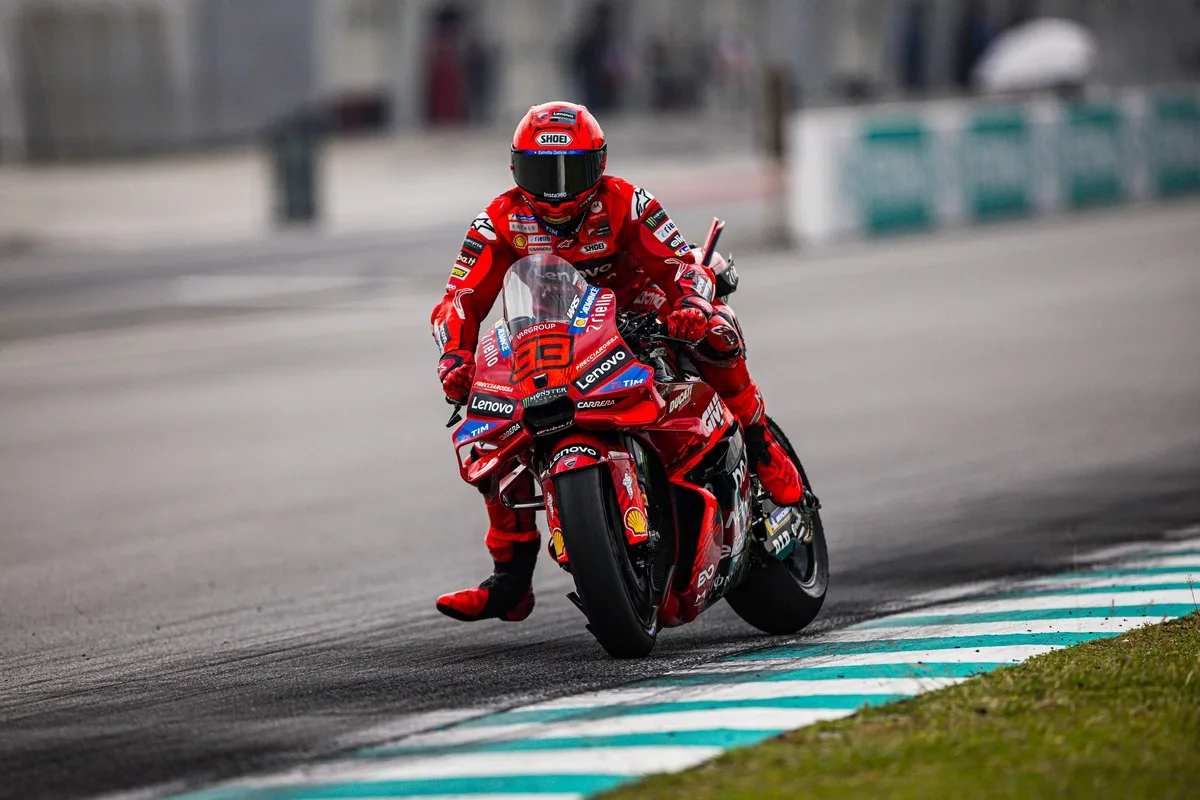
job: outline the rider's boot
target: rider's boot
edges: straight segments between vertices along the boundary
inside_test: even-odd
[[[754,382],[750,381],[744,389],[722,398],[744,428],[751,463],[764,489],[776,505],[794,505],[800,502],[803,492],[803,484],[800,474],[786,451],[766,426],[765,407],[761,393]]]
[[[486,503],[490,525],[484,542],[493,560],[493,574],[475,587],[445,594],[438,598],[437,607],[443,614],[462,621],[472,621],[495,618],[512,622],[524,620],[532,612],[535,602],[532,586],[532,577],[541,544],[533,511],[515,511],[505,507],[494,485],[487,487]],[[512,489],[512,496],[517,499],[528,499],[534,496],[533,476],[522,475]]]
[[[535,530],[532,539],[523,541],[505,541],[494,534],[509,535],[489,528],[487,542],[494,563],[493,574],[475,587],[445,594],[437,599],[437,608],[444,614],[460,621],[474,621],[497,618],[509,622],[521,621],[529,616],[536,604],[532,586],[532,575],[540,547],[540,538]]]
[[[731,308],[719,301],[712,304],[716,312],[710,320],[707,335],[695,347],[702,376],[714,389],[737,418],[745,433],[751,464],[763,488],[776,505],[796,505],[804,495],[801,476],[787,453],[766,426],[765,406],[760,390],[750,376],[745,357],[745,347],[741,332]]]

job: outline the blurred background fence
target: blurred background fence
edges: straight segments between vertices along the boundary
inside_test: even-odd
[[[1117,89],[1082,98],[1045,96],[961,99],[817,109],[802,112],[793,120],[792,229],[804,243],[815,244],[837,239],[976,223],[1200,193],[1200,85]]]
[[[315,111],[342,130],[406,130],[437,126],[508,124],[530,102],[558,96],[581,100],[603,113],[726,115],[731,125],[752,125],[760,108],[763,67],[780,66],[789,79],[793,102],[811,105],[969,93],[971,68],[998,33],[1030,17],[1052,15],[1081,20],[1093,30],[1101,48],[1097,77],[1110,86],[1184,81],[1200,73],[1200,4],[1195,0],[641,0],[249,0],[0,0],[0,160],[48,160],[152,152],[243,141],[296,110]]]

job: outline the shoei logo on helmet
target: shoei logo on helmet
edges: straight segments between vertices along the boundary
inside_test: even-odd
[[[571,145],[573,140],[570,134],[563,132],[542,132],[537,135],[535,139],[536,143],[541,146],[558,146],[563,147]]]

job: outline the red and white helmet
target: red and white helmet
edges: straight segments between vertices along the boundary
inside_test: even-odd
[[[562,225],[582,213],[606,168],[607,146],[603,131],[593,115],[582,105],[561,101],[554,101],[532,107],[515,129],[511,151],[511,167],[515,181],[536,216],[551,225]]]

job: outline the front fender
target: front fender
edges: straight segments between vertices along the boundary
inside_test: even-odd
[[[627,449],[602,437],[585,433],[580,433],[568,437],[559,442],[550,461],[550,466],[543,481],[543,491],[549,499],[553,497],[553,479],[566,472],[600,466],[609,470],[627,543],[631,545],[641,544],[649,539],[648,518],[646,500],[638,481],[633,457]],[[558,527],[557,510],[549,500],[547,506],[548,523],[552,532]]]

